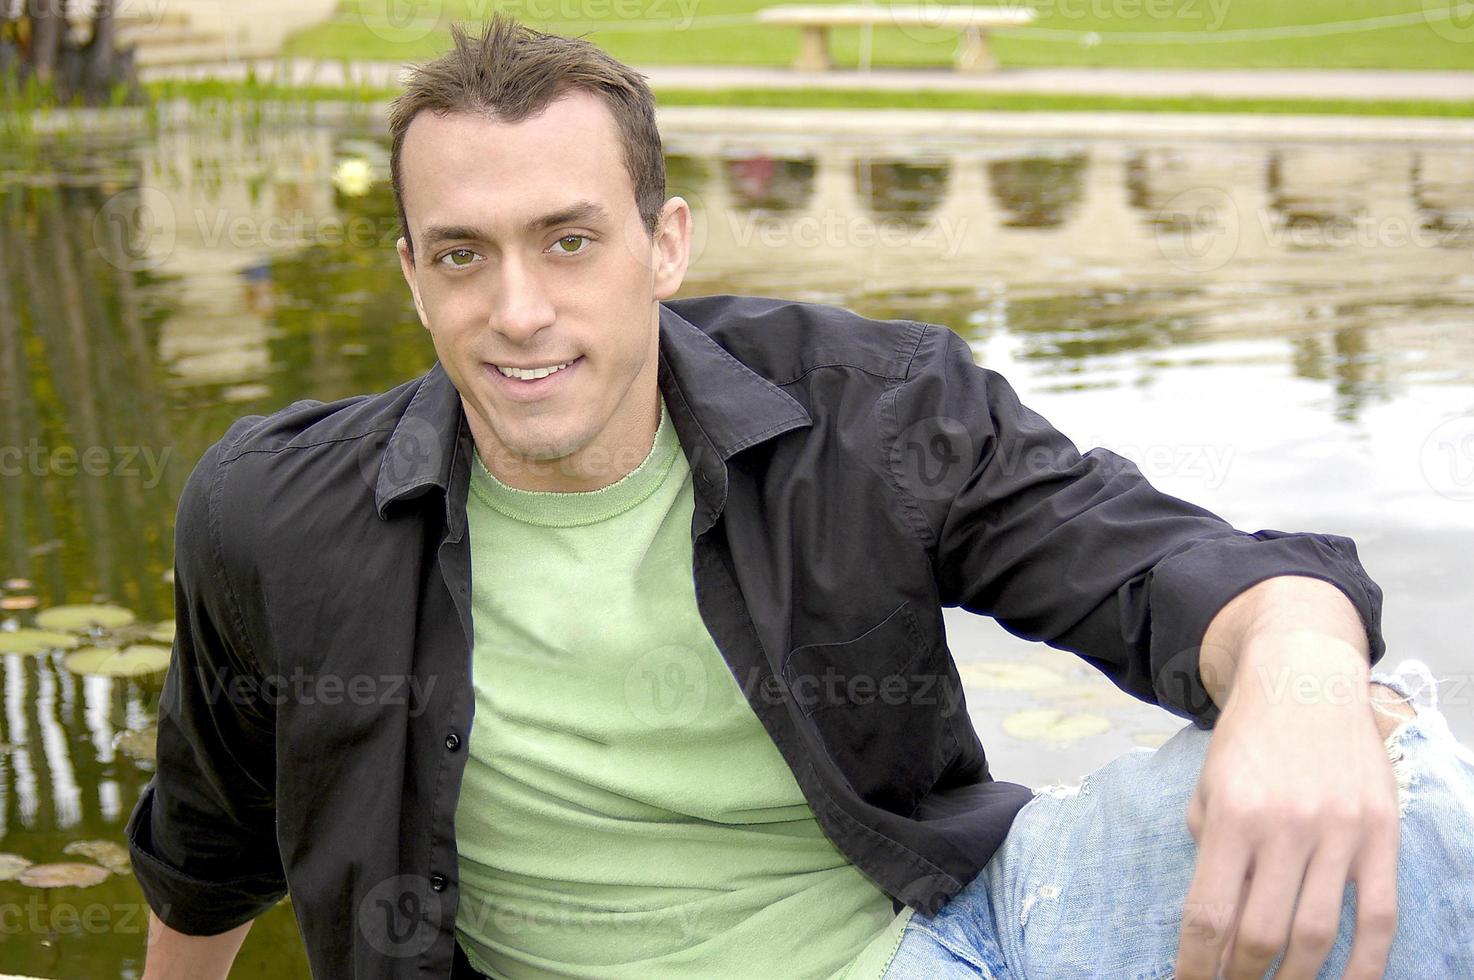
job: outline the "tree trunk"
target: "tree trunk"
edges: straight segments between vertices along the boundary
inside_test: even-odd
[[[23,85],[30,77],[50,86],[56,99],[66,104],[78,99],[90,103],[108,102],[117,85],[124,85],[128,102],[141,100],[131,51],[117,51],[116,0],[96,0],[89,39],[81,45],[74,42],[67,17],[68,0],[0,0],[0,87],[18,82]]]
[[[31,23],[31,40],[30,63],[31,72],[42,82],[48,82],[53,78],[58,51],[61,44],[65,23],[55,0],[29,0]]]

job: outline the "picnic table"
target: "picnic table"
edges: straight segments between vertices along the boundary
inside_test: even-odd
[[[1037,18],[1034,10],[1022,7],[871,5],[782,5],[760,9],[756,16],[757,23],[801,28],[800,51],[793,65],[796,70],[825,71],[834,67],[827,46],[827,33],[830,28],[856,26],[890,26],[903,28],[954,28],[961,31],[965,40],[956,64],[957,71],[986,72],[997,68],[988,46],[988,32],[996,29],[1029,25]]]

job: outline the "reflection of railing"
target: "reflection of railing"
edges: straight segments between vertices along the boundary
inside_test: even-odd
[[[37,853],[59,852],[63,844],[89,836],[120,837],[122,826],[149,775],[149,764],[123,754],[116,743],[125,732],[137,731],[156,715],[159,682],[74,675],[60,666],[55,655],[8,655],[0,656],[0,685],[5,705],[0,717],[0,745],[5,746],[5,758],[0,766],[0,838],[7,839],[7,849],[25,849]]]

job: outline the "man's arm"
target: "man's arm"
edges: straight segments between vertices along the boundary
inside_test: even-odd
[[[977,365],[967,342],[948,328],[927,325],[901,384],[881,404],[883,453],[898,491],[897,509],[931,553],[940,602],[993,617],[1011,633],[1079,654],[1127,692],[1209,727],[1222,709],[1207,689],[1199,668],[1205,635],[1216,614],[1251,587],[1278,576],[1305,576],[1339,590],[1360,615],[1363,648],[1372,664],[1386,652],[1380,629],[1382,593],[1358,562],[1354,542],[1334,535],[1266,530],[1244,533],[1206,509],[1160,491],[1127,459],[1099,447],[1081,455],[1070,440],[1022,402],[1002,374]]]
[[[228,560],[238,560],[227,516],[240,509],[223,478],[222,460],[236,426],[225,437],[206,451],[186,482],[177,510],[175,528],[175,640],[159,706],[156,769],[132,812],[126,831],[134,872],[152,912],[164,928],[152,933],[162,945],[146,957],[149,976],[223,958],[227,969],[251,920],[286,894],[275,831],[274,711],[260,696],[263,691],[256,652],[243,627]]]

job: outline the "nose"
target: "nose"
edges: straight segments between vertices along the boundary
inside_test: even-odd
[[[554,320],[553,306],[536,272],[522,257],[507,255],[502,261],[498,280],[493,287],[496,291],[490,315],[490,326],[505,336],[512,345],[521,346]]]

